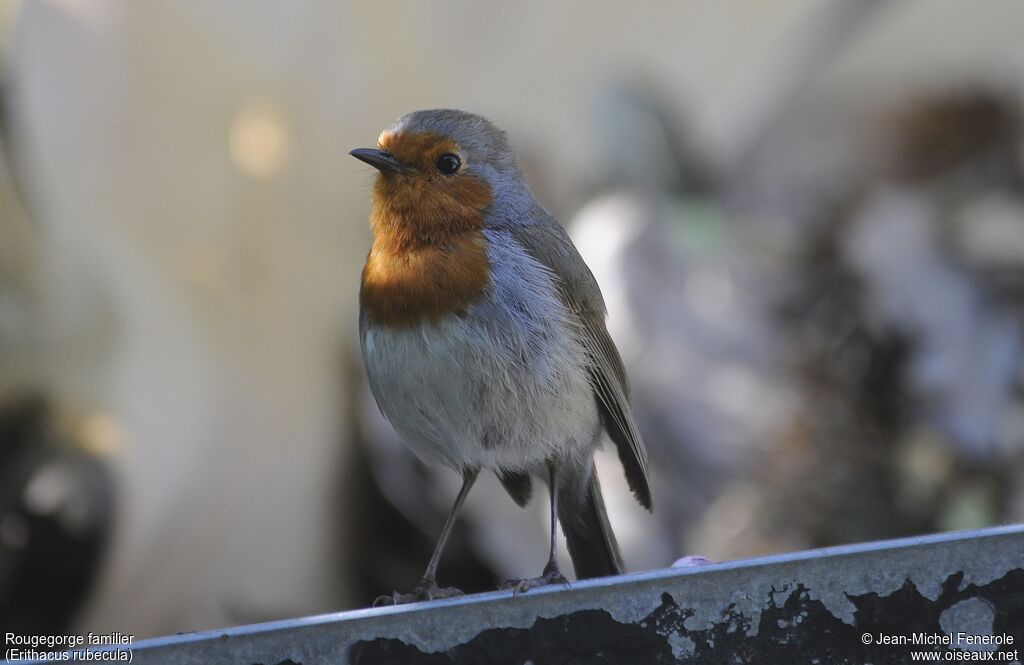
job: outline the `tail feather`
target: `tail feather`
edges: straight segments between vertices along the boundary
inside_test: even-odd
[[[607,516],[599,481],[595,470],[591,468],[586,486],[581,491],[578,485],[560,488],[559,503],[559,520],[566,538],[577,580],[621,574],[625,570],[618,545]]]

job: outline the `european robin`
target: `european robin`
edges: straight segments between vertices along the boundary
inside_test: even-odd
[[[493,471],[516,503],[524,507],[532,495],[531,475],[548,481],[551,511],[551,540],[548,560],[541,577],[507,582],[506,586],[521,591],[546,584],[565,582],[556,562],[556,525],[561,522],[577,579],[622,573],[622,558],[606,512],[592,457],[605,430],[615,444],[631,491],[644,507],[651,509],[646,452],[629,406],[629,387],[620,356],[605,327],[606,308],[598,284],[561,225],[534,199],[504,133],[484,117],[456,110],[424,110],[405,115],[381,134],[376,149],[355,149],[350,154],[379,170],[372,192],[371,226],[374,238],[362,274],[360,294],[360,339],[369,385],[380,409],[413,452],[425,460],[448,466],[461,474],[463,482],[423,577],[412,593],[388,597],[397,603],[460,595],[460,590],[436,586],[436,569],[458,512],[481,470]]]

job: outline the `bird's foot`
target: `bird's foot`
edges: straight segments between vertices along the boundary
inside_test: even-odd
[[[569,582],[561,573],[557,565],[553,563],[548,563],[540,577],[524,579],[515,579],[509,580],[502,584],[500,588],[506,590],[510,589],[513,590],[513,597],[534,588],[555,584],[560,584],[572,588]]]
[[[389,595],[382,595],[375,599],[373,607],[396,605],[458,597],[464,595],[462,591],[453,587],[438,587],[435,581],[430,578],[423,578],[411,593],[400,593],[396,591]]]

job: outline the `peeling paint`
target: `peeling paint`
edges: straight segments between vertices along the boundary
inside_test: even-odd
[[[487,629],[471,640],[443,652],[430,653],[392,638],[356,642],[349,659],[353,665],[440,665],[471,662],[518,665],[524,657],[558,663],[600,663],[630,665],[637,663],[753,663],[812,662],[862,664],[907,663],[911,648],[863,643],[863,634],[906,635],[943,632],[942,617],[985,635],[996,629],[1013,636],[1018,645],[1024,641],[1024,569],[1016,569],[984,586],[969,585],[961,590],[962,572],[947,575],[938,585],[941,591],[932,599],[921,593],[909,579],[889,594],[867,593],[849,597],[855,611],[852,625],[832,613],[800,583],[789,589],[772,589],[764,595],[756,635],[748,634],[752,617],[736,611],[732,605],[720,611],[718,620],[691,626],[697,610],[681,606],[670,593],[662,593],[660,606],[636,624],[617,622],[605,611],[585,610],[552,619],[538,619],[529,629]],[[997,615],[1003,618],[1001,627],[984,621]],[[946,646],[917,647],[921,650],[946,650]]]
[[[802,663],[880,665],[910,662],[909,648],[874,643],[878,637],[963,632],[1010,636],[1014,644],[995,647],[1007,651],[1024,646],[1024,526],[850,546],[690,568],[659,571],[576,583],[572,589],[541,589],[511,598],[509,593],[492,593],[402,607],[378,608],[136,642],[132,652],[146,663],[192,665],[214,662],[230,665],[355,665],[491,663],[498,665],[684,663]],[[943,651],[945,645],[915,647]]]
[[[993,636],[993,626],[995,618],[995,609],[986,601],[978,597],[973,597],[958,602],[947,609],[941,614],[939,622],[944,632],[954,640],[958,640],[958,635],[963,634],[977,636]],[[998,645],[988,644],[969,644],[961,646],[964,650],[979,651],[995,651]]]

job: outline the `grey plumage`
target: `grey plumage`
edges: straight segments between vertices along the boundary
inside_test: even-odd
[[[603,424],[616,446],[631,489],[639,502],[647,509],[652,509],[651,493],[649,489],[646,452],[629,405],[629,386],[621,358],[607,331],[605,323],[606,310],[597,282],[562,227],[547,214],[540,222],[519,227],[513,235],[530,254],[558,276],[559,295],[578,326],[577,331],[588,355],[591,384],[598,402]]]
[[[361,316],[361,341],[370,386],[381,410],[416,454],[460,471],[483,469],[494,471],[515,501],[523,506],[531,496],[530,474],[538,474],[553,462],[557,471],[558,512],[578,578],[620,573],[624,566],[608,520],[592,460],[603,428],[608,431],[623,464],[630,487],[641,505],[651,508],[646,453],[629,406],[629,388],[622,362],[605,327],[606,308],[598,284],[562,227],[534,198],[520,172],[504,133],[485,119],[457,110],[418,111],[402,118],[385,132],[430,132],[455,139],[465,173],[488,183],[495,199],[484,215],[484,233],[490,276],[482,295],[459,313],[401,328],[378,325]]]

